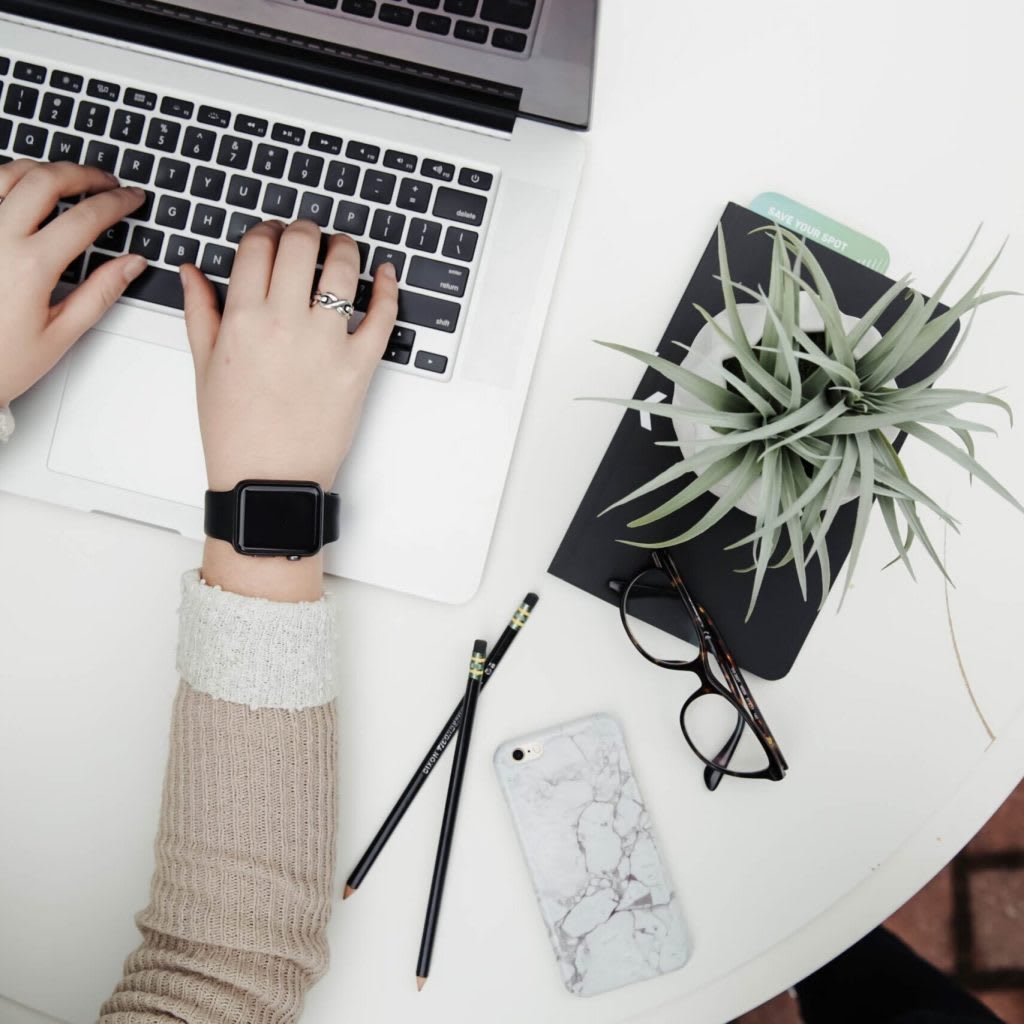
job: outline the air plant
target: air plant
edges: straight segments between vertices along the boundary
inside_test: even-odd
[[[965,344],[971,322],[938,368],[912,385],[898,386],[894,381],[933,348],[955,323],[984,303],[1012,292],[982,292],[997,256],[970,289],[945,312],[939,303],[970,251],[971,245],[927,302],[904,278],[891,286],[852,328],[847,328],[827,276],[801,237],[772,226],[773,248],[768,292],[754,290],[731,280],[723,232],[718,232],[719,277],[725,309],[719,319],[697,306],[732,355],[723,367],[724,387],[668,359],[619,344],[598,342],[647,364],[696,401],[686,405],[650,401],[599,399],[656,416],[686,419],[713,427],[713,434],[699,448],[605,510],[618,507],[695,474],[659,506],[628,524],[632,529],[656,523],[719,485],[720,496],[693,526],[677,536],[654,543],[623,541],[641,548],[673,546],[697,537],[724,517],[758,479],[761,487],[753,529],[726,549],[752,545],[753,588],[747,618],[752,614],[767,570],[792,563],[806,601],[808,565],[818,559],[823,604],[832,583],[826,536],[843,503],[856,499],[855,522],[843,595],[852,580],[873,503],[877,503],[896,551],[896,558],[914,575],[908,552],[916,539],[948,580],[943,562],[921,519],[922,507],[956,530],[956,519],[911,480],[890,438],[901,432],[934,449],[1024,512],[1023,505],[976,460],[973,435],[993,428],[955,415],[954,410],[969,404],[999,406],[1013,421],[1010,406],[994,394],[933,387]],[[761,304],[767,310],[761,339],[748,338],[739,312],[738,293]],[[800,293],[807,294],[825,326],[822,332],[803,330],[799,322]],[[901,296],[909,300],[904,310],[880,337],[876,325]]]

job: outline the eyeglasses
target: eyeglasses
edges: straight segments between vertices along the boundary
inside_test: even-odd
[[[620,616],[628,638],[643,657],[662,668],[695,673],[702,685],[683,703],[679,717],[682,734],[692,750],[705,763],[704,780],[708,790],[716,789],[723,775],[781,780],[789,768],[733,657],[710,616],[690,595],[668,550],[652,550],[651,563],[629,580],[611,579],[607,585],[619,595]],[[698,648],[697,657],[678,657],[689,654],[678,641],[649,625],[639,616],[651,601],[680,601],[690,630],[687,639]]]

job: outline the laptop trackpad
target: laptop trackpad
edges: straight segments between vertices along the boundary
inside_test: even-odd
[[[207,484],[196,408],[193,363],[188,352],[94,329],[78,342],[73,350],[66,385],[48,464],[53,471],[193,506],[199,506]]]

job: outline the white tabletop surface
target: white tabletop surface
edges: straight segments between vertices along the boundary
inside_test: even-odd
[[[872,522],[855,587],[838,615],[833,597],[788,679],[753,684],[793,769],[783,784],[729,782],[711,795],[675,724],[684,687],[638,658],[620,635],[613,610],[544,573],[612,432],[617,412],[573,397],[632,393],[636,364],[590,344],[595,337],[654,347],[726,200],[746,201],[763,189],[785,192],[887,243],[896,275],[912,270],[924,291],[936,284],[981,221],[986,227],[967,271],[976,272],[1008,234],[1011,240],[992,285],[1024,284],[1024,159],[1011,98],[1018,96],[1024,8],[995,0],[966,4],[867,0],[853,7],[799,0],[688,4],[673,0],[604,3],[590,157],[483,586],[471,603],[452,608],[332,579],[342,634],[339,884],[456,699],[471,638],[493,636],[526,589],[542,594],[534,618],[481,702],[430,985],[417,995],[413,972],[444,787],[430,783],[356,897],[337,907],[330,928],[333,968],[308,999],[308,1022],[448,1021],[720,1024],[781,990],[840,951],[912,895],[969,839],[1024,774],[1024,690],[1019,669],[1024,567],[1021,515],[911,443],[904,450],[909,469],[966,523],[948,542],[951,612],[963,666],[996,739],[990,739],[974,710],[953,648],[943,582],[919,557],[920,583],[891,568],[883,524]],[[0,674],[5,704],[0,730],[0,993],[69,1021],[90,1021],[137,940],[131,914],[146,903],[170,715],[179,573],[198,564],[199,544],[155,530],[0,495]],[[677,973],[586,1001],[563,991],[490,763],[491,751],[508,736],[602,709],[619,716],[693,937],[693,959]],[[949,382],[1003,393],[1024,411],[1021,300],[987,305]],[[1004,427],[980,443],[981,458],[1018,494],[1024,495],[1024,432]],[[0,1021],[41,1019],[0,1001]],[[33,860],[30,877],[8,869]]]

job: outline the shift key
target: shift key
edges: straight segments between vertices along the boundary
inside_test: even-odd
[[[472,225],[481,225],[487,201],[484,195],[473,194],[446,187],[439,187],[433,209],[435,216]]]
[[[464,295],[469,272],[467,267],[447,263],[415,255],[411,261],[406,280],[409,285],[435,292],[445,293],[460,297]]]
[[[401,289],[399,291],[397,321],[431,328],[448,333],[455,332],[461,308],[457,303]]]

